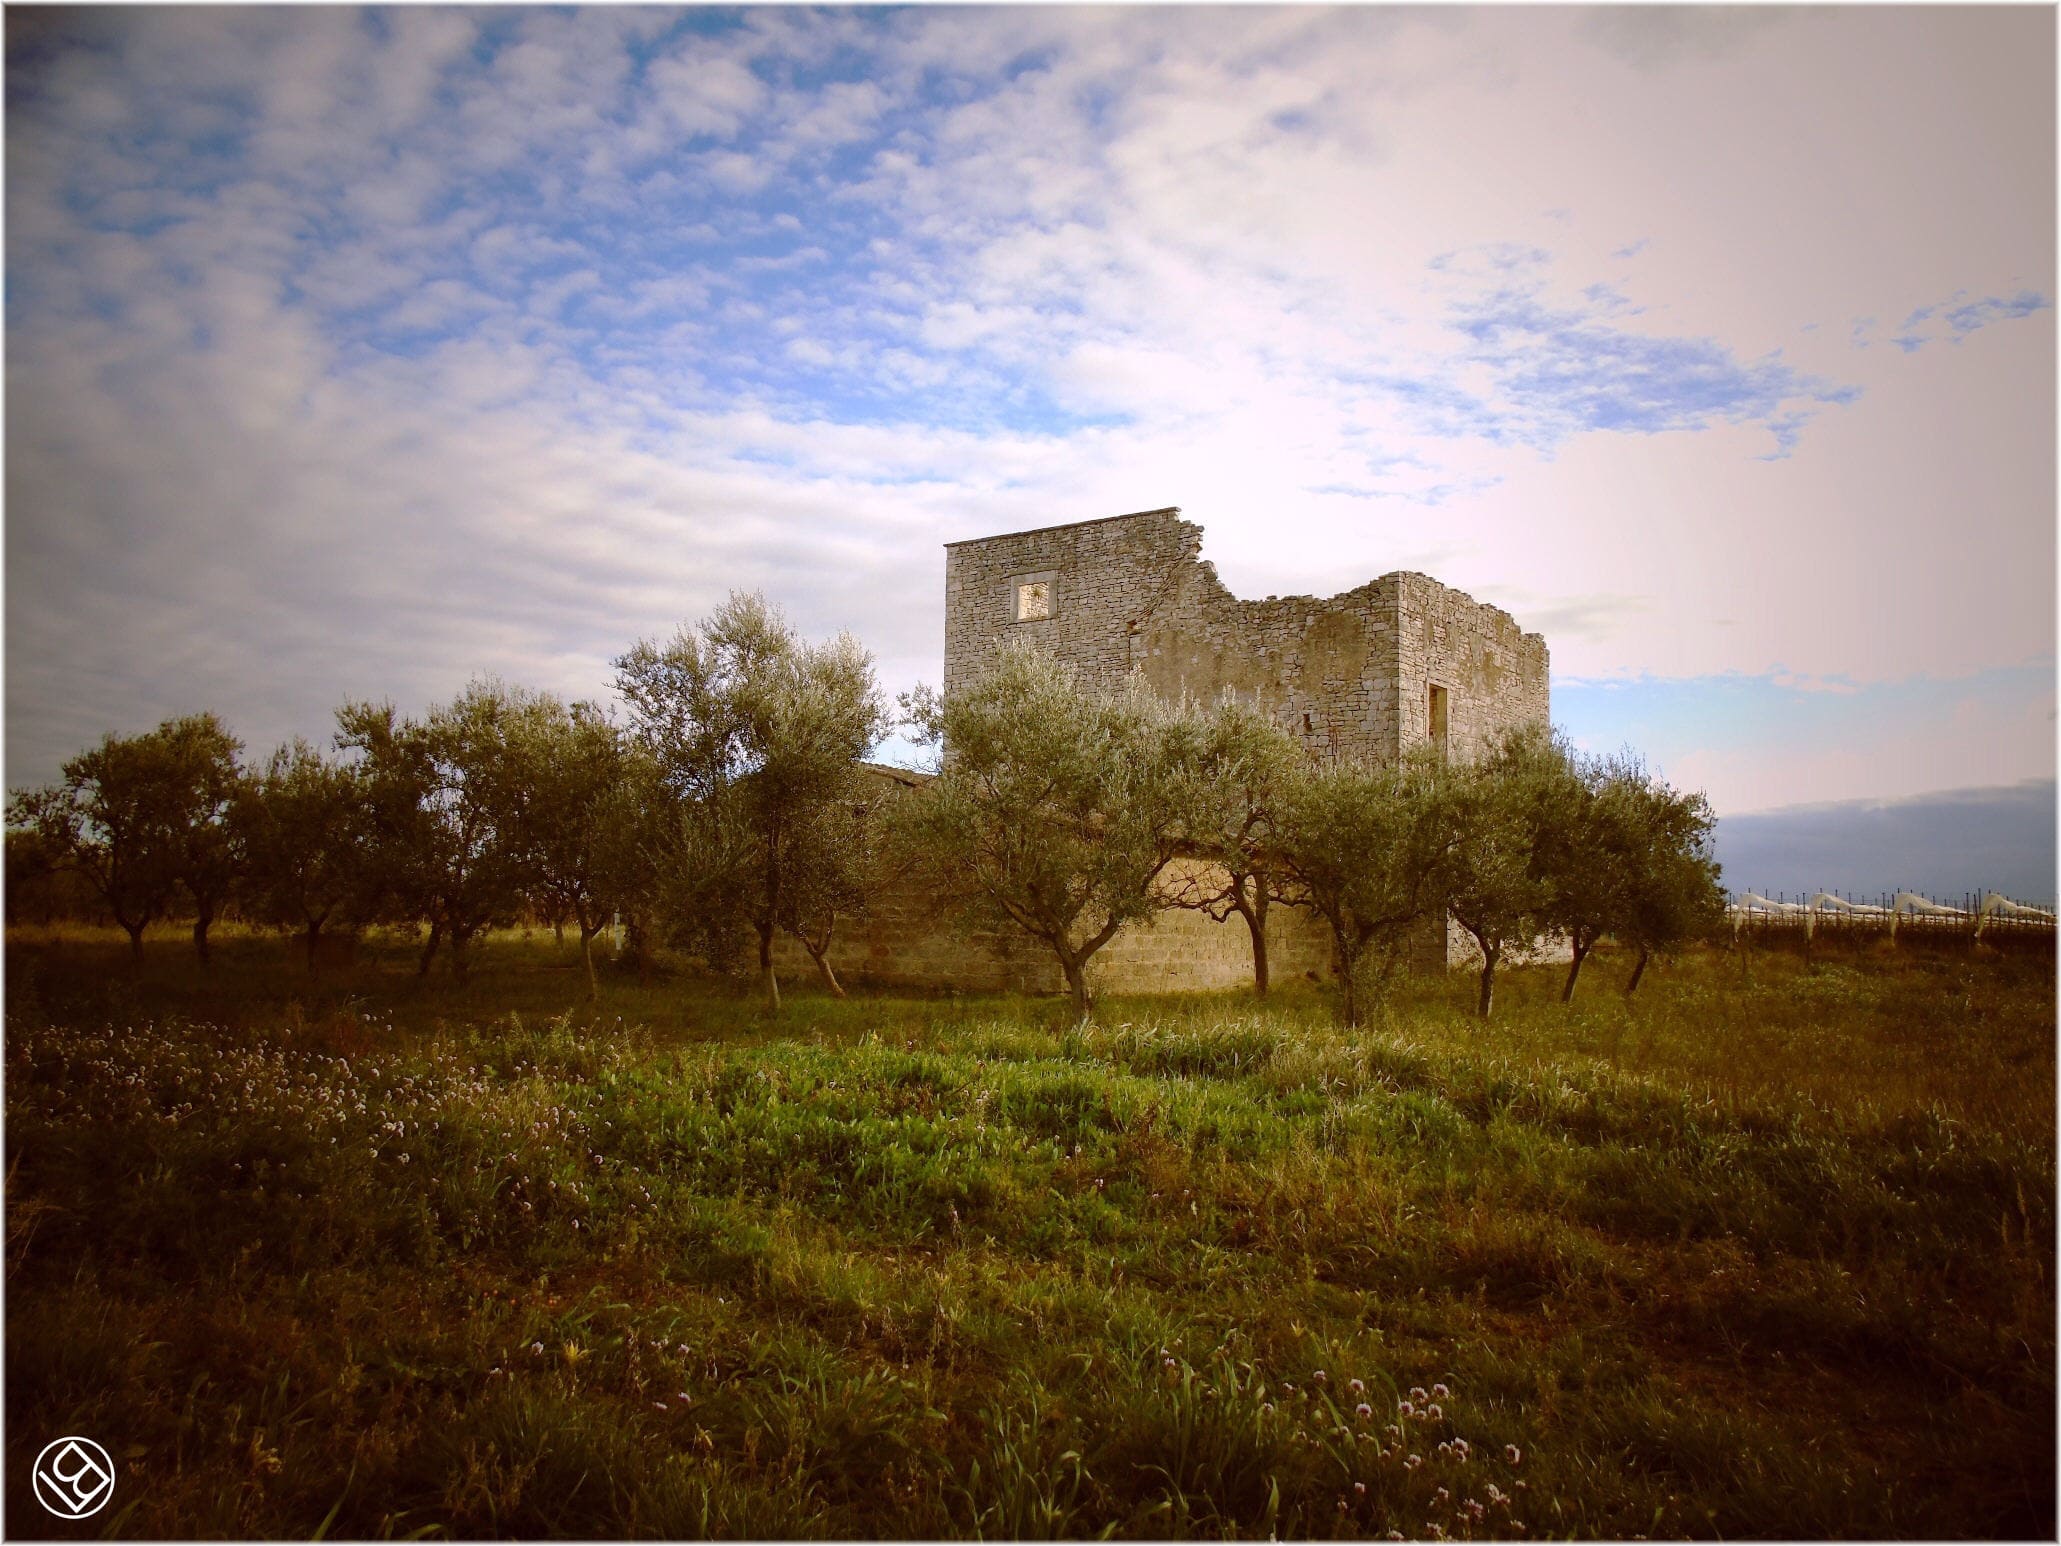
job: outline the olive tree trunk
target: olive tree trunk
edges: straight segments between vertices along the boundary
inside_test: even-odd
[[[1572,957],[1569,971],[1565,980],[1561,997],[1562,1004],[1571,1002],[1580,972],[1587,955],[1593,947],[1593,940],[1584,943],[1577,932],[1572,941]]]
[[[1501,951],[1499,946],[1496,950],[1484,950],[1482,967],[1480,972],[1477,1008],[1478,1016],[1485,1020],[1491,1017],[1494,999],[1494,978]]]
[[[773,956],[773,943],[777,931],[771,921],[767,920],[758,924],[760,970],[767,1007],[771,1012],[778,1013],[781,1007],[779,987]]]

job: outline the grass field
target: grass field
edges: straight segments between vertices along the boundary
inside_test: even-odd
[[[1566,1010],[1552,970],[1511,972],[1494,1023],[1473,1020],[1468,978],[1407,983],[1377,1029],[1345,1034],[1317,993],[1109,1001],[1078,1031],[1058,1000],[794,996],[777,1022],[723,983],[606,981],[598,1007],[549,939],[494,941],[469,984],[415,978],[400,947],[311,981],[277,940],[225,938],[206,977],[169,938],[131,970],[117,940],[15,933],[6,958],[8,1504],[11,1534],[40,1533],[27,1470],[44,1439],[74,1432],[106,1444],[122,1471],[113,1505],[79,1532],[134,1536],[1499,1536],[2051,1537],[2054,1527],[2054,961],[1869,950],[1835,958],[1717,952],[1652,972],[1632,1004],[1612,991],[1625,963],[1600,958]]]

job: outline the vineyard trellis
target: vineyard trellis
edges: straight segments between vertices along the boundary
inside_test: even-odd
[[[1803,931],[1807,937],[1822,931],[1885,932],[1891,937],[1910,930],[1926,937],[1964,936],[1973,941],[2013,935],[2054,936],[2058,915],[2053,907],[2022,902],[1992,890],[1964,892],[1957,902],[1914,890],[1880,894],[1871,900],[1848,893],[1821,891],[1795,895],[1747,890],[1728,894],[1726,915],[1734,937],[1749,931]]]

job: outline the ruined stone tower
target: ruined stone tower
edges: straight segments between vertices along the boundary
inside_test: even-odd
[[[1227,689],[1262,707],[1318,755],[1386,759],[1423,740],[1444,741],[1454,757],[1470,757],[1501,728],[1548,717],[1547,650],[1540,635],[1523,633],[1508,615],[1416,573],[1391,573],[1338,596],[1238,600],[1199,557],[1203,531],[1169,508],[948,544],[943,685],[947,693],[975,683],[1006,639],[1027,636],[1072,664],[1090,681],[1114,687],[1136,671],[1160,693],[1211,702]],[[947,931],[905,881],[888,879],[865,915],[840,926],[831,956],[840,977],[926,989],[1056,991],[1062,986],[1052,953],[1014,928]],[[1179,991],[1237,987],[1251,983],[1252,943],[1243,922],[1178,908],[1119,932],[1097,956],[1089,974],[1096,991]],[[1275,981],[1324,980],[1336,971],[1332,941],[1322,921],[1305,908],[1274,907],[1266,927]],[[1444,919],[1428,919],[1410,954],[1416,965],[1434,969],[1459,958],[1465,942]],[[919,799],[926,776],[872,767],[870,775]],[[784,966],[806,968],[800,946],[781,936]]]
[[[1385,761],[1424,740],[1443,741],[1456,757],[1470,757],[1505,727],[1548,720],[1548,650],[1541,635],[1522,632],[1510,615],[1414,572],[1390,573],[1335,597],[1235,598],[1200,555],[1202,529],[1168,508],[947,544],[944,688],[948,693],[977,679],[993,652],[1009,637],[1031,636],[1093,681],[1113,686],[1136,671],[1161,694],[1214,702],[1226,689],[1262,708],[1319,756],[1356,756]]]

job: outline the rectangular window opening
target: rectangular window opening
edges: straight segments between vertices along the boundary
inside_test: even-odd
[[[1448,691],[1445,687],[1434,684],[1428,687],[1428,713],[1429,735],[1431,742],[1441,755],[1445,753],[1448,743],[1449,712],[1448,707]]]
[[[1055,574],[1047,573],[1020,575],[1012,580],[1010,586],[1011,620],[1018,623],[1051,619],[1055,614]]]

